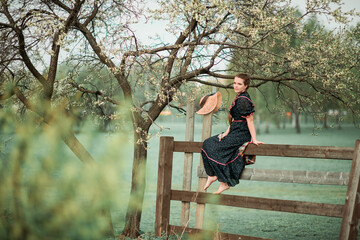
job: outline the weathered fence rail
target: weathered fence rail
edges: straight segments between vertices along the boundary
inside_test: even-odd
[[[352,147],[320,146],[294,145],[265,144],[256,146],[256,145],[251,144],[247,146],[245,153],[249,155],[268,156],[292,157],[307,158],[333,159],[346,160],[352,160],[353,158],[354,148]],[[174,141],[173,152],[179,152],[200,153],[203,142],[196,142]]]
[[[170,201],[195,202],[199,204],[214,204],[245,208],[297,213],[342,218],[341,230],[339,239],[356,239],[358,232],[358,225],[360,214],[360,206],[359,202],[360,190],[359,180],[360,176],[360,140],[356,141],[355,148],[347,147],[311,146],[291,145],[284,145],[266,144],[257,146],[249,144],[244,154],[263,156],[269,156],[324,159],[352,160],[352,165],[350,173],[344,172],[293,171],[291,170],[273,170],[249,168],[244,170],[241,179],[249,180],[314,184],[348,185],[346,197],[343,204],[334,204],[299,201],[229,195],[227,194],[215,195],[203,192],[196,192],[185,190],[171,190],[171,184],[172,172],[173,152],[200,153],[202,142],[186,142],[174,141],[173,137],[160,137],[160,144],[157,194],[155,229],[155,233],[159,236],[164,231],[168,233],[175,232],[184,232],[193,233],[210,232],[196,228],[192,228],[181,226],[174,226],[169,224],[170,216]],[[255,237],[225,233],[217,233],[221,239],[263,239]],[[198,175],[201,179],[207,177],[201,165],[198,170]]]

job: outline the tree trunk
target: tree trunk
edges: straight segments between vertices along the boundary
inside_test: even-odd
[[[286,120],[287,116],[285,115],[283,115],[282,120],[283,120],[282,124],[283,122],[282,127],[284,130],[286,127]]]
[[[79,141],[76,137],[73,132],[66,133],[66,136],[63,137],[63,140],[65,143],[76,156],[85,164],[97,164],[97,163],[94,159],[81,143]]]
[[[338,125],[338,129],[342,129],[342,119],[340,111],[339,114],[337,116]]]
[[[134,153],[132,173],[132,180],[130,197],[127,210],[125,226],[121,234],[126,237],[135,238],[140,235],[140,224],[145,190],[146,180],[146,168],[147,148],[147,144],[146,139],[149,129],[150,128],[146,128],[141,130],[138,134],[134,128]]]
[[[261,133],[260,126],[260,115],[258,112],[256,119],[256,128],[257,134],[260,134]]]
[[[324,118],[324,125],[323,126],[324,128],[328,128],[328,113],[325,113]]]
[[[299,111],[295,111],[294,113],[295,121],[296,133],[300,134],[301,133],[300,120],[300,115]]]
[[[13,207],[14,205],[12,220],[14,224],[10,224],[11,231],[10,233],[11,239],[19,240],[23,239],[27,239],[29,235],[29,227],[27,223],[26,224],[25,213],[22,201],[22,192],[21,185],[22,187],[21,181],[23,173],[23,167],[27,153],[29,147],[27,142],[22,139],[19,144],[19,153],[16,155],[13,168],[12,180],[13,194]]]

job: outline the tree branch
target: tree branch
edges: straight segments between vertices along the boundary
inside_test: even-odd
[[[72,81],[72,82],[69,83],[78,90],[84,93],[95,94],[93,95],[98,95],[104,98],[104,100],[105,100],[116,105],[120,105],[120,102],[117,101],[112,99],[104,94],[104,93],[98,90],[95,90],[97,91],[87,89],[78,85]]]
[[[101,62],[107,66],[114,75],[116,78],[126,98],[132,99],[132,90],[130,84],[126,79],[124,75],[124,71],[119,70],[110,58],[105,54],[97,43],[95,38],[89,30],[84,26],[80,23],[78,22],[77,21],[76,26],[83,34],[89,43],[95,53],[99,58]]]
[[[232,88],[232,84],[226,85],[211,82],[202,80],[195,78],[191,78],[185,81],[190,82],[197,82],[205,85],[217,87],[226,89],[229,88],[229,89]]]
[[[21,29],[17,27],[15,22],[8,10],[7,4],[2,4],[3,10],[4,13],[10,23],[11,27],[15,32],[19,41],[19,53],[23,60],[23,61],[29,70],[40,83],[46,88],[47,84],[46,80],[35,67],[28,56],[25,47],[25,38]]]
[[[169,76],[166,78],[164,78],[161,84],[161,86],[164,86],[166,81],[170,78],[172,69],[173,69],[173,65],[176,57],[177,52],[178,54],[179,49],[173,49],[170,54],[169,59],[167,65],[165,69],[165,73]],[[192,31],[196,28],[197,24],[197,21],[194,19],[192,19],[187,28],[180,35],[174,45],[181,44],[185,41],[186,37],[190,35]]]
[[[96,0],[94,0],[94,5],[93,10],[88,18],[84,21],[83,26],[86,27],[87,27],[88,24],[95,18],[97,13],[98,13],[99,7],[97,3],[99,2]]]
[[[52,45],[52,50],[53,54],[51,56],[49,69],[48,74],[48,79],[49,85],[48,83],[49,88],[47,93],[47,97],[50,99],[53,93],[53,85],[55,81],[57,71],[58,61],[61,45],[57,42],[60,40],[60,36],[63,34],[67,34],[69,30],[71,25],[72,25],[76,22],[77,18],[77,14],[79,13],[82,3],[81,1],[77,0],[74,7],[71,11],[71,12],[67,18],[64,25],[64,29],[59,29],[54,35],[54,37]]]
[[[52,2],[60,7],[69,13],[71,13],[72,9],[60,1],[58,0],[52,0]]]

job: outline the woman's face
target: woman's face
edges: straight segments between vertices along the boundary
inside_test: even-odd
[[[234,78],[233,86],[234,90],[236,93],[240,93],[245,91],[247,87],[248,86],[244,85],[244,79],[237,77]]]

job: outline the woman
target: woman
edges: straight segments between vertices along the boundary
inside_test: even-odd
[[[229,114],[229,127],[224,133],[209,138],[204,141],[202,149],[202,157],[205,170],[208,176],[204,189],[205,191],[214,181],[218,180],[220,183],[218,190],[213,194],[219,194],[222,192],[239,183],[239,179],[245,165],[245,159],[240,155],[239,147],[251,141],[256,145],[264,143],[257,140],[253,118],[254,106],[249,95],[246,91],[248,89],[250,82],[250,77],[246,74],[237,74],[234,79],[233,87],[237,95],[230,107]]]

